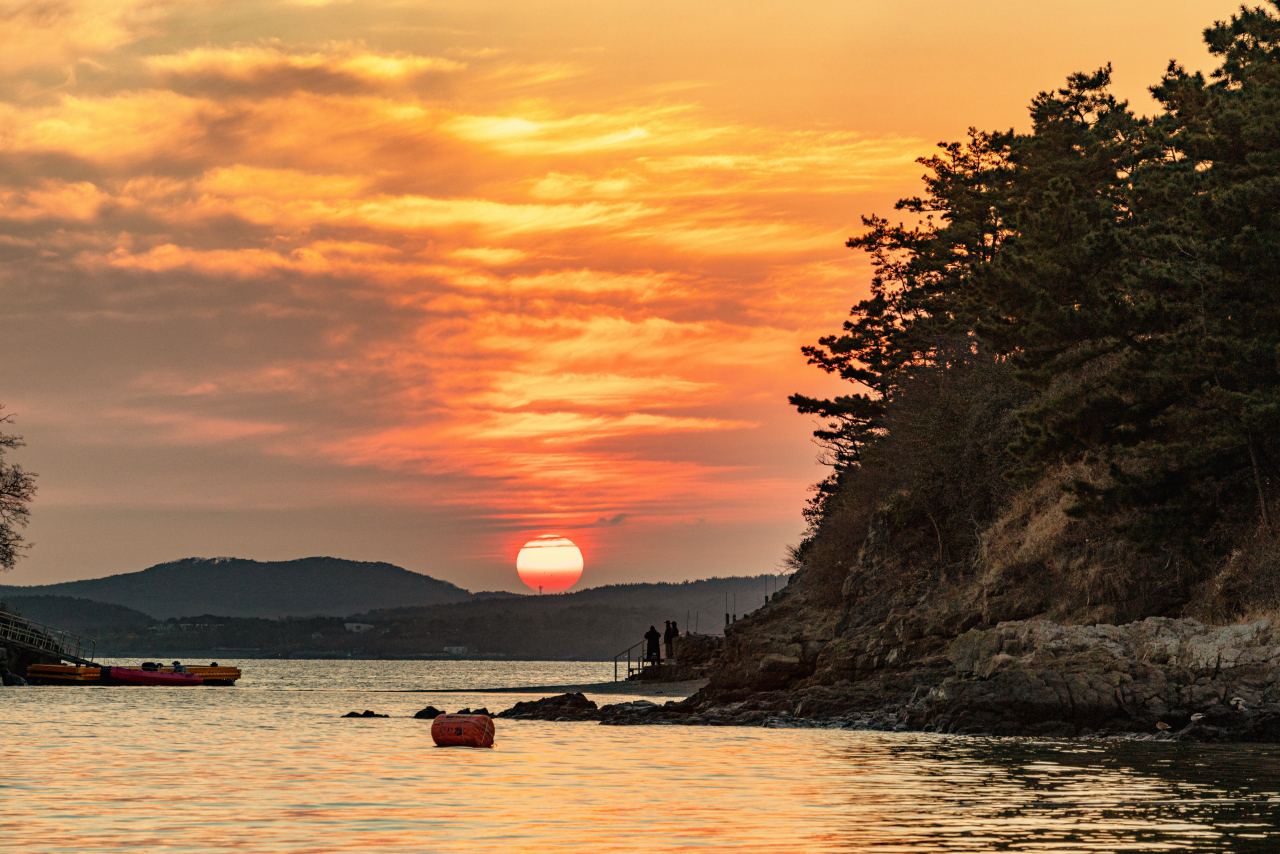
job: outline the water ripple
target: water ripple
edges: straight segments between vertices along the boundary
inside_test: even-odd
[[[0,832],[25,852],[497,852],[553,850],[568,852],[692,851],[937,852],[964,851],[1274,851],[1280,848],[1280,750],[1270,747],[977,739],[912,734],[704,727],[604,727],[593,724],[501,721],[493,751],[434,749],[428,723],[408,717],[424,705],[505,707],[528,695],[385,693],[409,688],[515,686],[534,673],[549,685],[599,680],[608,664],[426,662],[244,662],[247,678],[235,689],[62,688],[5,689],[0,710]],[[340,713],[367,708],[391,714],[391,719],[341,719]]]

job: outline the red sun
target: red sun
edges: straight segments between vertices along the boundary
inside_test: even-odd
[[[516,563],[518,573],[522,581],[531,588],[543,593],[553,593],[568,589],[580,578],[584,567],[583,556],[578,547],[569,539],[556,535],[543,535],[526,543],[519,553]]]

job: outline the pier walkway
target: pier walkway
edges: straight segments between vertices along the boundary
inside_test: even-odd
[[[78,665],[97,666],[93,659],[96,649],[96,642],[70,632],[37,623],[20,616],[0,611],[0,644],[7,645],[55,657]]]

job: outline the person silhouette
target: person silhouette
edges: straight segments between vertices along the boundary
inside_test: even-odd
[[[651,625],[644,637],[647,642],[647,660],[657,665],[660,661],[659,644],[661,637],[655,626]]]

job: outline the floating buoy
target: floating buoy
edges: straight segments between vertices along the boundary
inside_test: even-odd
[[[493,720],[487,715],[441,714],[434,719],[431,730],[432,738],[437,746],[493,747],[495,727]]]

